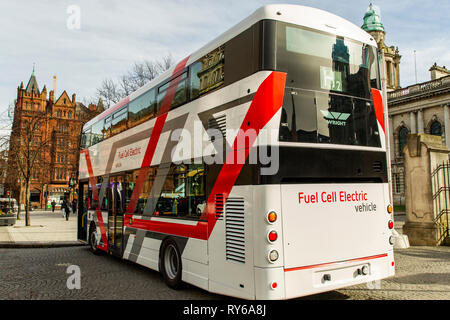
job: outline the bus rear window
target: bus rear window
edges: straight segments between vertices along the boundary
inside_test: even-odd
[[[375,113],[373,103],[365,99],[315,91],[287,88],[284,99],[281,118],[279,140],[286,142],[297,142],[324,143],[380,147],[380,140],[377,122]]]
[[[280,22],[277,27],[277,70],[287,72],[287,82],[289,87],[335,92],[371,100],[371,88],[380,89],[378,66],[378,56],[376,47],[338,36],[288,25]]]

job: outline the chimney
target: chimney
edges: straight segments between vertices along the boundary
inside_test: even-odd
[[[89,110],[91,111],[95,111],[97,108],[98,107],[94,104],[90,103],[88,107]]]
[[[41,97],[45,97],[46,100],[47,94],[47,90],[45,84],[41,93]]]
[[[54,103],[54,91],[52,90],[50,90],[49,94],[49,98],[50,102]]]
[[[53,85],[54,89],[53,87],[53,92],[54,96],[56,96],[57,82],[57,78],[55,74],[53,77]]]
[[[75,104],[76,100],[76,96],[75,92],[72,96],[72,103]]]

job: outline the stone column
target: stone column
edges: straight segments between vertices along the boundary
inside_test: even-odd
[[[394,140],[394,134],[393,121],[392,116],[389,115],[388,117],[389,133],[389,137],[390,155],[390,159],[395,159],[395,155]]]
[[[397,80],[397,87],[400,88],[400,75],[399,66],[400,62],[399,60],[396,64],[396,68]]]
[[[440,164],[448,160],[449,149],[442,144],[442,138],[438,136],[423,134],[413,134],[408,136],[407,144],[404,150],[405,172],[406,220],[403,229],[403,233],[407,235],[411,245],[440,245],[439,232],[440,225],[435,221],[438,213],[434,211],[434,205],[432,191],[432,185],[431,172]]]
[[[419,110],[417,113],[417,129],[418,133],[424,133],[424,125],[423,114],[423,110]]]
[[[444,110],[444,118],[445,136],[445,143],[448,148],[450,148],[450,115],[449,104],[448,106],[447,104],[443,106]]]
[[[414,112],[410,112],[410,133],[413,134],[417,133],[416,124],[416,116]]]

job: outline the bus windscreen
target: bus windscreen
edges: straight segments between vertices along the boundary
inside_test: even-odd
[[[380,89],[377,49],[371,46],[342,37],[278,22],[277,27],[277,69],[287,73],[287,82],[281,117],[279,141],[296,142],[324,143],[380,147],[380,140],[375,111],[371,96],[371,88]]]

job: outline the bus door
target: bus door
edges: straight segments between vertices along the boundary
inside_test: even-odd
[[[115,256],[122,257],[123,251],[122,245],[123,243],[123,218],[124,214],[123,193],[123,180],[121,176],[111,177],[107,192],[108,198],[108,247],[110,248],[110,252]]]
[[[88,186],[88,182],[79,182],[78,199],[78,205],[77,224],[78,228],[77,229],[77,238],[83,241],[87,241],[87,234],[88,230],[87,221],[87,215],[89,207],[88,206],[89,193]]]

